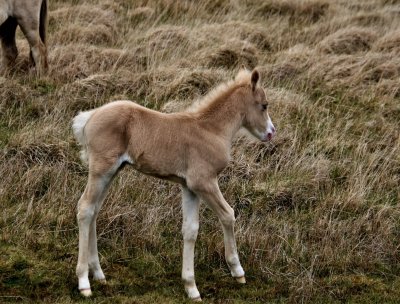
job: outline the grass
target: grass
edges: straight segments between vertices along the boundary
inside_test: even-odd
[[[396,303],[400,301],[399,203],[400,159],[400,81],[398,1],[370,1],[276,0],[235,2],[226,0],[176,1],[163,0],[123,1],[94,0],[84,1],[50,1],[49,24],[49,74],[37,80],[29,66],[28,45],[19,31],[17,43],[20,51],[16,68],[0,77],[0,249],[0,302],[89,303],[185,303],[186,298],[180,278],[182,243],[180,233],[181,220],[179,187],[126,169],[116,178],[98,219],[99,250],[108,285],[93,284],[94,298],[84,300],[79,296],[75,274],[77,246],[76,204],[84,188],[87,170],[80,162],[78,148],[71,131],[71,119],[81,110],[89,109],[116,99],[130,99],[151,108],[170,112],[186,107],[221,82],[232,78],[242,64],[259,69],[270,103],[270,114],[279,131],[272,143],[262,144],[246,137],[238,137],[233,146],[232,160],[219,179],[224,196],[235,210],[238,247],[248,284],[240,286],[231,278],[224,260],[222,232],[215,215],[203,205],[195,259],[197,284],[205,303]]]

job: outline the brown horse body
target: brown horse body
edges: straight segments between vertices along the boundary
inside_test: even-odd
[[[3,64],[5,68],[11,67],[15,62],[18,52],[16,45],[15,36],[17,26],[19,25],[29,43],[31,51],[30,53],[31,59],[35,63],[36,69],[38,74],[47,69],[47,52],[46,41],[47,19],[47,14],[48,0],[0,0],[0,36],[2,47]]]
[[[234,234],[234,211],[224,199],[218,187],[217,176],[229,162],[232,139],[240,127],[244,127],[260,139],[264,141],[271,139],[275,131],[267,111],[267,103],[264,90],[258,86],[259,75],[257,71],[250,72],[245,70],[240,72],[234,81],[219,87],[205,98],[198,108],[191,111],[167,114],[148,109],[129,101],[116,101],[91,111],[84,112],[75,117],[73,127],[76,138],[84,148],[83,158],[89,162],[89,177],[87,185],[78,205],[79,243],[79,254],[77,272],[81,293],[87,296],[91,294],[88,276],[89,269],[93,272],[94,279],[106,281],[98,260],[96,233],[96,218],[108,187],[113,177],[124,163],[128,163],[141,172],[180,183],[182,187],[183,233],[184,241],[182,275],[186,291],[191,299],[201,299],[194,280],[194,246],[198,231],[199,203],[200,199],[204,200],[207,204],[218,216],[224,232],[225,252],[226,260],[232,275],[240,282],[245,282],[243,269],[239,261]]]

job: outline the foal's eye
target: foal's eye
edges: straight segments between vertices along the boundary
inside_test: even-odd
[[[267,104],[263,104],[261,105],[262,107],[262,111],[265,111],[267,108]]]

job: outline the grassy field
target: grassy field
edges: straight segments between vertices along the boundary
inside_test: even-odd
[[[175,111],[186,107],[221,82],[232,78],[242,64],[250,68],[258,67],[270,101],[270,115],[279,132],[271,143],[264,144],[245,137],[238,137],[234,144],[232,161],[219,180],[225,198],[235,210],[238,249],[249,283],[241,287],[231,278],[224,260],[222,231],[215,215],[203,206],[195,258],[197,283],[205,303],[400,303],[400,297],[400,19],[400,0],[283,0],[247,1],[223,0],[180,1],[166,0],[113,1],[109,0],[49,0],[49,74],[38,80],[29,65],[28,45],[20,32],[17,44],[20,51],[16,69],[0,77],[0,302],[88,303],[182,303],[187,300],[180,277],[182,241],[179,187],[126,169],[116,178],[98,219],[99,251],[108,286],[93,285],[94,297],[87,300],[79,296],[75,274],[77,243],[76,205],[86,182],[87,168],[79,161],[78,147],[71,133],[71,120],[78,112],[118,99],[129,99],[151,108],[164,111]]]

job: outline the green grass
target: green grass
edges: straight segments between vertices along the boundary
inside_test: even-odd
[[[179,255],[175,257],[175,262],[165,266],[163,258],[166,254],[156,253],[145,253],[139,252],[130,256],[123,256],[113,257],[113,253],[102,250],[101,254],[107,257],[107,263],[104,269],[108,277],[107,285],[93,284],[94,296],[90,299],[84,299],[80,296],[76,286],[74,270],[75,253],[73,248],[59,246],[56,238],[53,244],[42,244],[43,247],[33,250],[5,242],[1,243],[0,277],[1,297],[1,302],[13,302],[76,303],[152,303],[159,301],[166,303],[188,303],[181,285],[179,269],[180,261]],[[247,285],[241,285],[235,282],[229,275],[226,267],[215,261],[207,265],[197,265],[197,282],[206,303],[286,303],[290,293],[290,278],[282,280],[251,271],[247,273]],[[398,288],[400,281],[397,276],[385,278],[377,274],[360,274],[349,272],[332,275],[327,279],[325,274],[315,278],[313,284],[321,291],[306,301],[310,303],[341,303],[345,301],[349,303],[395,303],[400,296]]]

